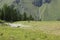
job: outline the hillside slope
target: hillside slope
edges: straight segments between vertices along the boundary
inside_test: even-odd
[[[46,5],[46,9],[42,16],[42,20],[60,20],[60,0],[52,0],[51,3]]]
[[[30,15],[31,14],[35,18],[35,20],[37,20],[41,18],[42,20],[60,20],[60,11],[59,10],[60,10],[60,0],[51,0],[51,2],[50,3],[44,3],[45,0],[44,1],[42,0],[39,2],[39,0],[20,0],[19,4],[15,3],[16,0],[0,0],[0,9],[4,4],[7,4],[10,5],[13,4],[15,7],[20,13],[23,13],[26,12],[27,13],[27,15]],[[36,1],[38,5],[39,4],[40,5],[42,3],[42,5],[40,7],[33,4],[34,1]],[[19,0],[17,0],[18,2]],[[38,2],[37,1],[38,1]],[[43,2],[42,2],[43,1]],[[36,3],[35,4],[36,4]]]

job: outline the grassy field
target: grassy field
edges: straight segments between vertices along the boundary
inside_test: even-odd
[[[34,22],[30,21],[32,22],[22,21],[18,21],[20,22],[13,22],[16,23],[27,25],[34,27],[30,29],[17,28],[13,28],[8,26],[4,24],[0,25],[0,40],[60,40],[60,35],[56,35],[55,36],[54,31],[56,32],[56,31],[59,32],[60,30],[56,29],[56,28],[60,26],[60,24],[59,26],[60,22],[56,21],[55,22],[51,21],[50,22],[46,21],[42,22],[36,21],[37,22],[33,21]],[[47,34],[47,30],[51,32],[49,32]],[[53,28],[53,32],[52,30]],[[47,27],[46,28],[46,26],[47,26]],[[51,34],[52,33],[54,34]],[[57,34],[58,34],[59,33],[57,33]]]
[[[60,21],[40,21],[42,22],[38,21],[31,21],[30,24],[27,20],[27,22],[23,21],[25,22],[20,21],[22,22],[16,22],[14,23],[18,23],[31,26],[34,28],[32,29],[40,30],[44,31],[46,33],[53,34],[60,35]]]

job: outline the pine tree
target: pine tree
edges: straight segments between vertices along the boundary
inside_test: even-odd
[[[23,15],[24,16],[23,19],[25,22],[27,19],[27,15],[25,11]]]
[[[16,9],[13,8],[5,4],[2,9],[1,14],[1,18],[2,20],[11,21],[17,21],[18,20],[18,16],[16,15],[18,15]]]
[[[34,20],[34,19],[31,14],[29,18],[30,20]]]

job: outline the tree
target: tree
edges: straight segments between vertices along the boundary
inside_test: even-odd
[[[15,7],[8,6],[6,3],[0,11],[1,15],[0,13],[0,19],[7,21],[13,22],[16,21],[23,21],[21,20],[25,21],[29,20],[33,20],[33,18],[31,14],[28,18],[26,12],[24,12],[23,16],[19,11],[18,13],[16,9],[13,8]]]
[[[18,15],[16,9],[13,8],[5,4],[2,9],[1,14],[1,18],[2,20],[11,21],[17,21],[18,20],[18,16],[16,15]]]
[[[1,8],[0,10],[0,20],[1,18]]]
[[[25,11],[23,15],[23,20],[26,21],[27,19],[27,15]]]
[[[34,20],[34,19],[31,14],[29,17],[29,20]]]
[[[17,16],[18,21],[22,21],[23,19],[23,15],[21,13],[17,13],[18,18]]]

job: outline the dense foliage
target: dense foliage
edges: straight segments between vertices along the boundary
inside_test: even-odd
[[[22,14],[16,11],[18,10],[14,9],[14,7],[9,6],[5,4],[1,10],[0,11],[0,19],[2,20],[14,22],[12,21],[21,21],[32,20],[32,18],[31,20],[32,16],[31,14],[31,17],[26,17],[28,16],[27,15],[25,11],[24,14]]]

